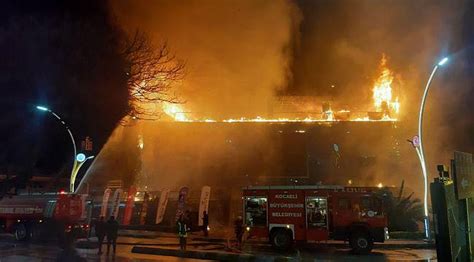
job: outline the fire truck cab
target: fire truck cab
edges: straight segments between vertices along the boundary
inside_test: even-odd
[[[243,189],[243,201],[244,219],[250,238],[267,238],[273,246],[279,249],[287,249],[297,242],[315,243],[331,239],[336,240],[348,241],[354,253],[362,254],[370,252],[374,242],[383,242],[388,239],[387,218],[383,210],[382,200],[375,193],[379,188],[369,187],[352,187],[321,185],[315,186],[259,186],[247,187]]]
[[[55,235],[60,236],[64,233],[74,232],[77,236],[82,236],[88,234],[89,226],[84,220],[84,200],[80,195],[61,193],[26,194],[24,195],[17,195],[6,197],[0,200],[0,229],[5,232],[14,234],[15,238],[22,241],[39,238],[41,236],[48,236]]]

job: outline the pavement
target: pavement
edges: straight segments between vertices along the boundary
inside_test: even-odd
[[[350,260],[359,261],[374,260],[384,261],[388,260],[393,261],[431,261],[435,260],[436,256],[435,248],[433,243],[427,243],[421,240],[403,240],[399,239],[389,240],[384,243],[376,243],[372,254],[365,256],[358,256],[351,254],[347,243],[340,241],[326,241],[316,244],[307,244],[303,246],[299,246],[289,252],[283,253],[274,251],[269,245],[267,241],[249,240],[245,242],[242,251],[232,248],[232,242],[229,238],[227,232],[214,234],[210,237],[206,238],[199,232],[189,234],[188,241],[188,251],[182,251],[178,249],[179,244],[175,234],[156,232],[125,231],[121,230],[121,244],[132,245],[131,253],[142,254],[213,260],[226,261],[230,260],[237,261],[301,261],[309,258],[320,259],[328,261]]]
[[[244,252],[240,253],[212,251],[208,251],[198,250],[200,251],[191,250],[183,251],[175,249],[156,248],[135,246],[130,252],[134,253],[189,258],[222,261],[436,261],[435,252],[431,250],[379,250],[375,249],[371,254],[365,255],[352,255],[348,249],[316,250],[308,250],[306,249],[293,251],[293,254],[251,253]]]
[[[397,249],[401,248],[420,249],[435,249],[435,245],[434,242],[427,242],[423,240],[392,239],[388,239],[383,243],[375,243],[373,248],[380,249]],[[120,230],[118,235],[125,237],[132,237],[136,239],[176,239],[176,235],[172,233],[168,233],[149,231]],[[214,232],[210,237],[203,237],[201,232],[195,232],[190,234],[190,239],[197,242],[216,243],[226,244],[234,236],[225,231]],[[328,246],[347,247],[348,244],[341,241],[327,240],[316,244],[320,246]],[[252,240],[251,243],[258,244],[266,244],[268,241],[260,241]],[[147,243],[146,241],[139,241],[139,243]],[[155,243],[152,240],[148,243]]]
[[[228,242],[224,235],[219,235],[208,238],[203,238],[202,233],[198,232],[189,234],[187,251],[180,251],[178,240],[175,234],[145,231],[139,232],[121,230],[116,253],[97,255],[97,238],[93,237],[88,240],[79,240],[76,245],[78,254],[90,261],[204,261],[327,261],[436,261],[436,252],[432,247],[421,241],[391,240],[384,244],[376,246],[371,254],[364,256],[351,254],[348,245],[341,242],[330,241],[316,245],[299,246],[288,252],[275,252],[266,241],[251,240],[244,243],[242,251],[232,248],[232,241]],[[54,261],[61,251],[55,242],[31,243],[17,242],[10,236],[0,236],[0,262],[9,261]],[[105,244],[102,249],[106,250]]]

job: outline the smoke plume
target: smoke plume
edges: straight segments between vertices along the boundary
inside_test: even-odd
[[[301,25],[301,48],[297,50],[293,70],[294,80],[288,88],[290,92],[311,95],[333,96],[334,100],[343,101],[353,109],[367,108],[367,104],[371,102],[371,90],[381,56],[385,54],[388,59],[388,67],[395,72],[394,92],[400,97],[401,107],[401,121],[398,125],[399,133],[400,163],[403,172],[395,173],[389,165],[375,171],[378,175],[376,179],[389,185],[398,185],[402,179],[406,179],[410,188],[420,188],[422,182],[419,165],[415,152],[405,139],[411,139],[417,132],[418,111],[423,90],[433,66],[445,55],[458,54],[464,43],[463,29],[467,24],[466,6],[469,1],[377,1],[373,0],[361,1],[342,0],[338,1],[310,1],[300,0],[298,4],[304,18]],[[431,177],[436,176],[436,163],[446,163],[455,149],[469,150],[469,146],[465,146],[465,141],[471,141],[464,121],[459,120],[469,118],[458,105],[470,87],[466,83],[465,66],[466,54],[451,56],[449,68],[440,68],[433,82],[425,110],[424,137],[427,163]],[[445,79],[447,75],[452,75],[449,82]],[[455,131],[454,124],[462,128]],[[380,147],[379,143],[370,146]]]
[[[422,179],[415,151],[405,140],[413,137],[417,131],[418,108],[424,85],[434,64],[444,55],[456,53],[447,69],[440,69],[434,82],[427,102],[424,139],[427,163],[432,178],[436,173],[435,165],[446,160],[465,141],[471,141],[468,131],[456,130],[452,124],[461,127],[472,126],[472,121],[452,121],[453,115],[466,110],[466,106],[456,106],[463,96],[471,94],[465,72],[466,58],[460,50],[464,40],[462,34],[466,17],[464,1],[350,1],[286,1],[282,0],[216,1],[179,0],[169,1],[120,0],[111,2],[119,23],[130,31],[137,29],[147,32],[158,43],[166,40],[176,55],[187,61],[187,75],[175,90],[185,102],[183,108],[202,118],[254,117],[268,111],[268,102],[277,94],[287,94],[329,96],[336,101],[342,101],[355,110],[367,110],[367,104],[371,103],[372,89],[382,54],[386,54],[389,68],[395,72],[394,90],[401,100],[401,122],[395,123],[397,132],[379,136],[384,129],[375,127],[372,131],[345,135],[344,141],[330,141],[353,155],[358,154],[364,162],[376,161],[378,166],[366,174],[365,185],[374,185],[381,182],[385,185],[398,185],[403,178],[409,188],[421,188]],[[143,123],[132,132],[123,131],[135,139],[141,132],[145,141],[141,172],[153,176],[160,176],[167,185],[183,181],[199,169],[201,174],[225,172],[235,167],[219,167],[220,158],[239,155],[240,163],[265,160],[245,159],[244,152],[261,151],[268,156],[280,154],[269,145],[276,142],[267,131],[257,132],[251,128],[240,134],[232,133],[232,126],[205,132],[205,139],[200,140],[197,147],[190,147],[187,142],[189,134],[178,128],[185,128],[183,124],[166,128]],[[201,152],[195,168],[182,166],[191,151]],[[324,136],[315,138],[315,147],[334,139],[334,129],[328,129]],[[320,155],[308,157],[307,165],[324,165]],[[261,149],[256,148],[249,137],[262,144]],[[320,150],[327,150],[328,155],[333,153],[331,144]],[[340,182],[350,178],[348,174],[340,174]],[[463,150],[472,151],[472,141],[468,146],[461,146]],[[172,139],[159,136],[164,134],[174,134]],[[245,174],[247,170],[239,170],[236,176]],[[287,151],[291,143],[280,148]],[[235,147],[239,140],[243,149]],[[269,170],[262,170],[256,176],[264,174]],[[464,114],[459,119],[468,119]],[[326,174],[330,180],[332,174]]]
[[[165,1],[136,1],[120,0],[112,3],[120,24],[130,31],[137,29],[147,32],[157,42],[166,41],[178,57],[186,60],[187,70],[186,78],[176,89],[177,95],[186,101],[184,108],[203,117],[255,116],[267,110],[267,104],[277,90],[284,88],[291,77],[289,66],[291,62],[293,49],[301,16],[298,9],[291,1],[285,0],[270,1],[266,0],[230,1],[195,0]]]

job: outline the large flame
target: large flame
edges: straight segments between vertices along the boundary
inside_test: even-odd
[[[163,112],[172,118],[176,121],[185,122],[190,121],[192,120],[188,119],[184,110],[181,105],[174,103],[163,102],[162,106]]]
[[[330,108],[323,109],[319,117],[310,116],[295,118],[266,118],[258,116],[256,117],[246,117],[234,118],[215,120],[216,119],[195,118],[190,112],[186,112],[182,104],[162,102],[162,111],[173,120],[179,122],[219,122],[230,123],[261,122],[271,123],[280,122],[302,122],[306,123],[319,122],[354,121],[396,121],[400,110],[400,105],[398,97],[394,96],[392,85],[394,78],[392,71],[387,66],[387,59],[383,54],[380,65],[380,74],[375,81],[373,88],[373,107],[371,111],[375,108],[375,112],[366,112],[367,115],[361,114],[361,112],[355,113],[345,110],[334,111]]]
[[[400,104],[397,97],[393,99],[392,83],[394,79],[393,74],[387,66],[387,58],[383,54],[380,66],[381,70],[380,76],[378,78],[375,82],[373,89],[373,97],[375,109],[378,112],[383,112],[385,116],[391,116],[392,113],[398,114],[400,109]]]

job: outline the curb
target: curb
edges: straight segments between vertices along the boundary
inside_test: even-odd
[[[390,244],[386,244],[374,243],[373,249],[389,250],[398,249],[435,249],[437,245],[430,243],[414,243],[406,244],[400,243]],[[317,244],[321,247],[326,247],[345,248],[350,248],[349,244],[345,243],[319,243],[321,244]]]
[[[201,251],[184,251],[173,249],[167,249],[144,247],[138,246],[134,246],[131,251],[133,253],[146,254],[166,256],[170,256],[186,258],[203,259],[209,260],[228,261],[298,261],[293,258],[280,256],[265,256],[265,258],[258,256],[250,254],[243,254],[223,252]]]
[[[151,246],[156,247],[160,246],[161,247],[179,247],[179,243],[134,243],[119,242],[115,243],[118,245],[133,246]],[[76,248],[81,249],[97,249],[98,247],[98,242],[96,241],[77,241],[76,244]],[[195,247],[208,246],[210,245],[215,247],[216,246],[220,246],[224,247],[224,245],[219,243],[190,243],[186,245],[188,246]],[[103,245],[107,245],[107,241],[103,241]],[[1,245],[0,247],[0,251],[2,249]]]
[[[433,243],[397,243],[389,244],[375,243],[373,248],[376,249],[386,250],[403,249],[435,249],[436,245]],[[225,243],[223,240],[217,239],[192,238],[191,240],[196,241],[203,241],[200,243],[189,243],[188,246],[194,246],[213,245],[221,245]],[[117,242],[117,245],[149,246],[159,246],[164,247],[179,246],[179,243],[133,243]],[[90,249],[97,248],[97,241],[78,241],[76,244],[77,247],[83,249]],[[334,247],[337,248],[349,248],[349,244],[341,242],[339,243],[318,243],[316,246],[324,248]],[[304,248],[310,248],[315,246],[306,244],[301,246]],[[261,242],[261,244],[267,244],[267,242]],[[106,244],[106,242],[103,243]]]
[[[434,249],[437,247],[433,244],[396,244],[380,245],[374,244],[374,249],[390,250],[393,249]]]
[[[255,255],[246,253],[244,254],[224,252],[200,251],[182,251],[174,249],[165,249],[136,246],[131,249],[132,254],[133,253],[153,255],[168,256],[187,258],[211,260],[224,261],[278,261],[276,262],[285,261],[332,261],[331,255],[319,258],[320,259],[312,259],[297,257],[276,256],[272,255],[264,254]],[[409,260],[410,261],[432,261],[435,257],[433,258],[424,258]],[[362,260],[373,260],[365,256],[361,257]],[[337,262],[338,261],[345,258],[336,258]],[[372,258],[378,261],[377,256]],[[349,261],[354,261],[352,257]],[[391,260],[394,261],[399,261],[397,260]],[[399,260],[402,261],[407,261],[405,260]]]
[[[390,250],[393,249],[435,249],[436,247],[435,243],[393,243],[389,244],[385,243],[374,243],[374,249]],[[315,245],[322,247],[330,247],[345,248],[349,248],[349,244],[342,242],[328,243],[319,243]],[[191,240],[196,241],[200,241],[212,243],[223,243],[228,240],[216,238],[205,238],[197,237],[195,238],[191,238]],[[263,241],[257,243],[263,244],[267,244],[269,242]],[[303,246],[308,246],[308,243]]]

